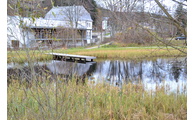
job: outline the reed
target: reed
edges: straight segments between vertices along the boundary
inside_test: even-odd
[[[22,120],[27,119],[32,119],[67,120],[88,120],[92,119],[95,120],[104,119],[102,120],[111,119],[119,120],[142,119],[162,119],[160,120],[172,119],[170,120],[178,119],[182,120],[187,119],[187,94],[173,93],[165,89],[164,90],[165,86],[157,86],[157,90],[153,91],[145,90],[142,84],[124,84],[122,88],[115,87],[107,84],[101,84],[93,85],[91,82],[87,81],[86,84],[76,84],[74,77],[68,83],[62,82],[59,77],[56,81],[52,82],[44,81],[46,82],[33,82],[31,87],[26,87],[26,84],[20,84],[16,80],[12,82],[9,86],[7,95],[8,99],[8,104],[7,108],[8,112],[8,119],[18,119]]]

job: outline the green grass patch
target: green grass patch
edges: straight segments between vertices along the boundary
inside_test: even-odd
[[[186,47],[186,41],[184,40],[163,40],[159,41],[155,41],[151,43],[140,44],[136,43],[129,43],[115,42],[111,43],[113,44],[102,46],[104,48],[110,48],[115,47],[113,48],[118,47],[145,47],[158,46],[162,47],[169,46],[182,47]]]

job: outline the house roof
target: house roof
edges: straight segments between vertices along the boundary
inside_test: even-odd
[[[39,18],[35,20],[33,24],[29,25],[30,28],[58,28],[62,27],[69,28],[71,27],[69,23],[66,21],[51,20],[41,19],[43,18]]]
[[[82,6],[63,6],[59,7],[54,7],[46,14],[45,18],[33,18],[14,16],[8,16],[8,18],[7,19],[9,24],[12,25],[14,24],[16,26],[34,28],[69,28],[84,29],[88,29],[87,25],[81,24],[80,21],[92,21],[91,17],[88,11]],[[76,22],[78,23],[76,27]],[[71,24],[72,23],[74,24]]]
[[[8,16],[7,19],[8,20],[8,24],[10,24],[16,26],[25,25],[22,27],[37,28],[72,28],[71,24],[70,23],[69,21],[64,21],[56,20],[48,19],[38,18],[34,18],[34,21],[32,18],[26,17],[12,16]],[[80,29],[87,29],[87,27],[80,24],[78,24],[77,28]],[[74,29],[75,27],[75,26],[73,27]]]
[[[64,20],[73,21],[73,20],[76,21],[74,20],[79,21],[94,21],[91,18],[91,17],[88,11],[82,6],[62,6],[60,7],[54,7],[45,15],[45,19],[59,20],[64,21]]]
[[[46,19],[38,18],[40,19],[35,19],[34,23],[29,25],[30,28],[75,28],[75,26],[72,27],[69,21],[62,21],[58,20]],[[80,24],[78,24],[77,29],[87,29],[87,27]]]

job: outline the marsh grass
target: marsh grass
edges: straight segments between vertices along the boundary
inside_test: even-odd
[[[62,82],[59,77],[56,81],[50,82],[46,81],[44,82],[37,82],[39,81],[32,82],[30,87],[26,87],[26,83],[20,83],[16,80],[11,83],[8,88],[7,98],[8,102],[7,111],[8,109],[8,119],[32,120],[34,119],[65,120],[102,120],[111,119],[118,120],[145,119],[152,120],[150,119],[167,120],[185,120],[187,117],[187,99],[186,94],[173,93],[167,90],[164,90],[164,86],[157,86],[157,91],[149,91],[145,90],[142,84],[124,84],[122,88],[120,88],[106,84],[100,84],[94,85],[86,83],[87,84],[76,84],[76,79],[72,78],[68,83]]]
[[[47,51],[33,50],[29,51],[29,55],[28,57],[26,51],[22,50],[18,50],[20,51],[8,51],[7,54],[7,61],[8,63],[13,62],[17,63],[32,62],[51,60],[52,58],[52,56],[49,56],[44,53],[47,53]],[[29,57],[31,58],[28,58]]]
[[[179,51],[172,48],[162,48],[164,49],[158,48],[98,48],[100,49],[85,50],[85,49],[70,51],[72,50],[67,51],[63,51],[59,50],[56,52],[65,53],[74,54],[83,55],[94,56],[98,58],[111,59],[135,59],[142,58],[159,57],[166,57],[183,56],[187,56],[183,53],[182,53]]]
[[[17,62],[21,63],[28,62],[30,59],[30,62],[33,62],[47,60],[51,60],[53,56],[49,55],[44,54],[46,53],[55,52],[59,53],[72,54],[81,55],[94,56],[98,58],[99,59],[139,59],[143,58],[162,57],[175,57],[180,56],[178,57],[186,56],[186,54],[178,50],[176,50],[172,48],[168,48],[162,47],[164,48],[153,47],[155,48],[150,47],[146,48],[142,47],[138,48],[105,48],[89,49],[79,48],[67,49],[45,50],[47,51],[34,50],[29,52],[29,56],[27,58],[27,55],[25,51],[8,51],[7,57],[7,61],[8,63],[13,62]],[[183,51],[187,52],[187,49],[183,49]]]

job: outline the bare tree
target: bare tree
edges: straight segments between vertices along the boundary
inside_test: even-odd
[[[186,37],[187,35],[187,33],[184,27],[182,27],[180,22],[179,22],[174,18],[173,17],[173,16],[169,14],[169,13],[161,3],[157,0],[154,1],[157,3],[157,4],[165,14],[168,18],[169,20],[173,21],[173,23]]]
[[[179,49],[181,48],[175,46],[168,41],[169,37],[173,38],[172,39],[176,36],[176,32],[179,31],[186,37],[187,35],[186,26],[186,12],[183,13],[184,15],[181,20],[178,20],[176,16],[175,18],[172,13],[173,10],[175,11],[176,7],[170,9],[169,11],[168,7],[163,4],[162,1],[156,0],[152,1],[144,0],[139,1],[133,0],[109,0],[104,3],[106,8],[110,10],[108,16],[110,17],[109,22],[113,36],[116,35],[116,39],[117,39],[124,42],[131,42],[141,44],[150,43],[154,40],[159,42],[167,46],[170,46],[184,53],[185,46],[183,49]],[[177,4],[185,6],[186,5],[182,2],[172,0]],[[185,40],[185,44],[186,46],[186,41]]]
[[[52,2],[47,1],[47,3],[45,7],[44,0],[8,0],[7,2],[7,6],[8,10],[7,8],[8,15],[20,15],[24,17],[32,17],[30,16],[37,17],[43,17],[47,9],[51,8],[50,3]]]
[[[71,27],[74,28],[76,29],[73,29],[73,44],[76,45],[77,32],[78,26],[80,19],[80,17],[84,14],[80,7],[81,6],[73,6],[68,8],[67,7],[66,11],[64,11],[67,16],[68,20],[69,19]],[[83,43],[83,38],[82,40],[82,45]]]

